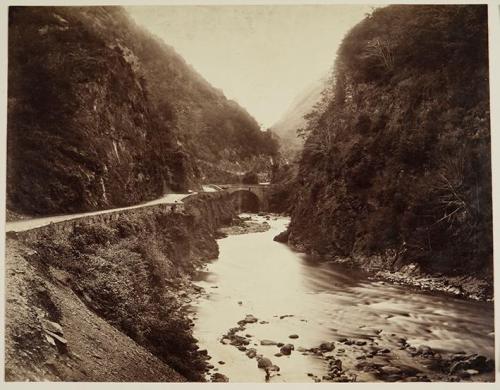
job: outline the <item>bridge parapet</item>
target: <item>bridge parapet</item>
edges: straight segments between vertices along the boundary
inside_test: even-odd
[[[259,202],[259,209],[262,211],[267,210],[268,206],[268,201],[267,194],[269,189],[269,185],[265,184],[236,184],[234,185],[230,185],[220,186],[224,191],[232,194],[240,192],[247,192],[251,193],[256,196]]]

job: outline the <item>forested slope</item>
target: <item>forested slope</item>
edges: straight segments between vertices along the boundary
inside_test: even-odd
[[[417,6],[403,5],[378,9],[347,33],[339,50],[335,65],[334,81],[320,106],[310,116],[307,128],[309,134],[302,154],[297,181],[297,191],[290,229],[290,242],[307,250],[332,257],[383,255],[394,268],[412,262],[427,272],[492,276],[492,241],[487,12],[486,6]]]
[[[198,74],[170,47],[136,25],[121,7],[10,7],[9,18],[8,132],[7,205],[13,211],[30,214],[46,214],[90,210],[131,204],[157,197],[168,191],[184,191],[198,186],[203,179],[210,179],[201,167],[210,166],[210,173],[226,168],[238,167],[247,160],[268,160],[277,147],[248,113],[213,87]]]

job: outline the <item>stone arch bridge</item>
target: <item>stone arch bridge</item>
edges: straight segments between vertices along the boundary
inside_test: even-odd
[[[268,196],[270,187],[269,184],[231,184],[229,185],[218,186],[223,190],[231,194],[234,202],[241,211],[252,211],[250,212],[265,211],[268,209]]]

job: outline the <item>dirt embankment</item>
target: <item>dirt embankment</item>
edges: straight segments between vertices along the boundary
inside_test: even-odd
[[[6,244],[6,381],[38,380],[87,381],[168,381],[201,380],[206,360],[199,352],[191,332],[192,323],[187,317],[183,309],[189,302],[188,294],[195,290],[188,278],[199,264],[218,256],[215,229],[231,222],[235,215],[225,194],[213,193],[193,196],[186,200],[184,210],[171,211],[160,205],[121,213],[100,223],[83,220],[66,222],[70,227],[64,229],[47,226],[34,231],[8,236]]]

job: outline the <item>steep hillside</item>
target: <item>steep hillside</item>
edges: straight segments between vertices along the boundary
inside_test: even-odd
[[[267,158],[274,153],[275,146],[248,113],[209,84],[199,75],[171,48],[136,25],[120,7],[11,7],[9,14],[8,145],[8,207],[13,211],[31,214],[46,214],[90,210],[130,204],[157,197],[168,191],[181,191],[198,186],[205,174],[198,168],[197,160],[209,161],[215,164],[226,161],[233,163],[256,157]]]
[[[272,126],[270,130],[279,136],[282,143],[282,148],[286,152],[295,152],[300,150],[303,145],[303,138],[298,136],[298,130],[302,129],[306,124],[306,119],[304,118],[313,108],[317,104],[321,101],[322,93],[328,81],[328,77],[324,76],[309,86],[296,97],[290,106],[277,123]]]
[[[369,262],[370,256],[381,256],[384,260],[382,267],[393,270],[412,262],[428,273],[465,274],[488,278],[492,275],[492,240],[487,11],[486,6],[390,6],[375,11],[350,31],[340,47],[335,65],[335,82],[324,106],[310,115],[307,127],[309,134],[302,154],[297,182],[298,191],[290,228],[290,242],[309,251],[332,257],[362,258]]]
[[[190,283],[190,277],[199,266],[218,256],[216,229],[231,222],[236,215],[229,194],[225,193],[196,194],[184,201],[184,210],[171,210],[164,204],[67,221],[23,232],[10,234],[6,242],[6,259],[7,291],[5,340],[6,346],[5,371],[7,381],[146,381],[203,381],[207,357],[197,346],[191,330],[193,322],[188,315],[186,306],[201,289]]]

